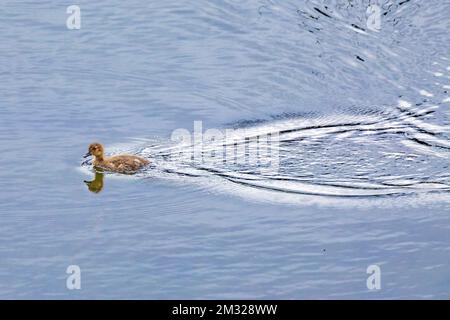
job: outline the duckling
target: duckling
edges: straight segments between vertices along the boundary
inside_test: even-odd
[[[84,157],[94,156],[94,160],[93,163],[94,167],[108,171],[120,173],[132,174],[141,169],[150,163],[149,161],[143,158],[137,156],[131,155],[120,155],[108,157],[104,157],[104,147],[99,143],[93,143],[89,145],[88,153]]]

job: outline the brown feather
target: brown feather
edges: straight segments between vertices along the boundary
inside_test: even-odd
[[[93,165],[98,168],[105,170],[114,172],[132,174],[141,169],[150,163],[148,160],[134,155],[120,155],[108,157],[104,157],[103,146],[98,143],[90,144],[89,151],[94,157]]]

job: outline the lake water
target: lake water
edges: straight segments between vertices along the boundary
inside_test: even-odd
[[[450,298],[450,3],[444,0],[416,1],[316,1],[236,0],[218,1],[111,1],[107,4],[80,0],[81,30],[70,30],[65,26],[71,1],[5,1],[0,6],[0,298],[86,299],[91,298],[215,299],[260,298],[268,299],[337,298],[378,299],[403,298]],[[198,142],[173,140],[176,129],[232,131],[234,148],[258,136],[278,136],[271,154],[257,155],[260,162],[220,161],[205,163],[179,154]],[[101,141],[109,154],[131,153],[150,158],[152,166],[136,175],[96,174],[88,161],[82,164],[82,156],[91,142]],[[67,267],[76,264],[81,269],[81,290],[67,289]],[[380,267],[381,289],[367,289],[368,266]],[[228,141],[202,141],[203,151],[222,150]],[[248,147],[234,158],[243,159],[252,151]],[[263,161],[276,155],[276,164]],[[369,24],[375,13],[378,25]]]

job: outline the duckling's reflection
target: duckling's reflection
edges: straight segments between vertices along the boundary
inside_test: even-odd
[[[94,180],[89,181],[85,180],[84,179],[84,183],[88,186],[89,191],[94,192],[92,193],[97,193],[101,192],[104,186],[104,173],[100,171],[96,171]]]

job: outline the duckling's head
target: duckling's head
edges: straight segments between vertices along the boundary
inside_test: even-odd
[[[89,147],[88,152],[86,155],[86,156],[90,156],[90,155],[94,156],[98,158],[103,158],[104,150],[103,146],[99,143],[91,143]]]

